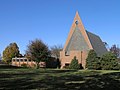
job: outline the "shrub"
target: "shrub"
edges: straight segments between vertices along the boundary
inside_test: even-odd
[[[75,55],[71,62],[69,66],[69,69],[79,69],[80,68],[77,58],[76,60],[76,56]]]
[[[117,57],[116,55],[110,52],[107,53],[102,56],[101,62],[101,66],[103,70],[116,70],[120,69],[120,66],[118,62]]]
[[[23,63],[22,65],[21,63],[21,66],[26,68],[27,66],[28,68],[27,64]]]
[[[100,58],[98,58],[96,52],[94,50],[90,50],[88,54],[88,56],[86,60],[86,68],[91,69],[95,69],[96,70],[101,68],[100,65]]]

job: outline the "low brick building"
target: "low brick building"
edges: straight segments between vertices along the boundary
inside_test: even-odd
[[[12,65],[15,66],[21,66],[26,64],[26,66],[31,67],[35,67],[36,66],[36,62],[35,62],[32,60],[30,60],[25,57],[19,57],[21,58],[16,57],[14,58],[12,58]],[[46,66],[45,62],[41,62],[39,63],[40,67],[46,67]]]
[[[64,66],[68,66],[73,58],[75,57],[73,56],[76,56],[79,62],[80,65],[81,63],[84,69],[86,64],[86,59],[89,51],[92,49],[94,49],[98,56],[101,56],[107,52],[107,50],[104,44],[100,38],[100,37],[90,32],[86,31],[79,16],[78,12],[77,11],[72,25],[67,39],[63,49],[60,53],[61,67],[62,69]]]

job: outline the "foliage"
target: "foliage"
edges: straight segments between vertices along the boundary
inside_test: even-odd
[[[53,56],[57,59],[61,58],[60,57],[60,51],[61,51],[63,47],[60,45],[53,45],[55,46],[51,47],[51,52],[52,56]]]
[[[49,57],[49,59],[47,59],[46,64],[46,68],[57,68],[57,65],[56,58],[52,57]]]
[[[12,59],[13,58],[18,56],[19,54],[19,48],[16,43],[10,43],[9,46],[7,46],[3,52],[3,61],[7,63],[8,64],[10,64]]]
[[[110,51],[116,55],[118,57],[120,57],[120,48],[118,47],[116,47],[118,46],[114,44],[110,49]]]
[[[101,68],[100,65],[100,58],[98,58],[96,52],[94,50],[90,50],[88,54],[88,56],[86,60],[86,68],[89,69],[100,69]]]
[[[118,60],[116,55],[110,52],[107,53],[102,56],[101,62],[101,66],[103,70],[113,70],[120,69],[120,64],[119,66]]]
[[[60,60],[53,57],[49,57],[49,58],[46,62],[46,68],[60,68],[61,66],[61,62],[59,61]]]
[[[2,60],[2,57],[0,53],[0,60]]]
[[[21,66],[26,68],[27,67],[29,66],[25,63],[24,63],[22,64],[21,65]]]
[[[56,58],[56,62],[57,68],[60,68],[61,67],[60,56],[60,52],[63,48],[62,45],[53,45],[55,46],[51,47],[51,55]]]
[[[36,68],[36,64],[35,63],[30,63],[32,64],[28,66],[31,68]]]
[[[41,61],[46,61],[48,57],[50,54],[50,52],[47,46],[47,45],[44,44],[41,40],[37,39],[35,40],[30,42],[27,48],[26,53],[27,58],[32,60],[36,62],[37,66],[38,69],[39,67],[40,60]]]
[[[63,69],[70,69],[69,66],[63,66]]]
[[[118,62],[117,56],[114,54],[110,52],[107,53],[102,56],[103,57],[98,58],[97,55],[94,50],[90,50],[88,54],[88,56],[86,60],[86,68],[90,69],[94,69],[99,70],[97,69],[110,70],[116,70],[120,69],[120,64]]]
[[[61,67],[61,63],[59,59],[57,59],[56,62],[57,68],[60,68]]]
[[[71,62],[69,66],[69,69],[79,69],[80,68],[77,58],[76,60],[76,56],[75,55]]]

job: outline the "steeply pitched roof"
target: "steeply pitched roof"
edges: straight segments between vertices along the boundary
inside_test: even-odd
[[[82,51],[87,50],[87,51],[91,49],[94,49],[98,55],[99,56],[100,56],[107,52],[107,50],[104,45],[102,41],[99,36],[96,35],[85,30],[84,25],[83,25],[78,13],[77,11],[72,25],[72,26],[70,30],[70,32],[67,39],[66,43],[63,50],[64,51],[69,55],[69,52],[72,51]]]
[[[89,40],[86,32],[83,24],[82,25],[82,21],[79,16],[78,12],[77,11],[72,25],[67,39],[65,45],[63,49],[63,51],[66,51],[67,46],[68,46],[72,36],[73,36],[73,32],[74,33],[76,29],[75,30],[76,26],[80,29],[79,30],[84,38],[85,41],[90,49],[93,49],[91,44]]]
[[[70,51],[80,51],[89,50],[89,47],[85,40],[85,39],[82,34],[79,28],[78,27],[77,25],[74,31],[68,44],[65,51],[67,51],[68,55]]]
[[[100,37],[90,32],[86,31],[91,44],[92,44],[93,49],[94,49],[98,56],[101,56],[107,52],[107,50],[104,44],[100,38]]]

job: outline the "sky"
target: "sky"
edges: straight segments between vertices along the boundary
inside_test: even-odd
[[[50,47],[56,45],[62,45],[64,46],[66,40],[72,24],[76,11],[78,11],[84,25],[85,29],[99,36],[100,36],[103,41],[108,43],[109,46],[112,46],[113,44],[120,45],[120,38],[119,40],[120,34],[120,0],[0,0],[0,53],[2,54],[3,50],[11,43],[16,42],[19,47],[20,52],[25,55],[25,51],[27,48],[27,46],[31,40],[40,39]]]

